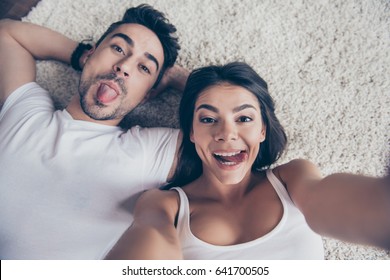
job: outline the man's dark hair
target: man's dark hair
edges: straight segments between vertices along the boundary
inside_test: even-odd
[[[177,30],[175,26],[170,23],[163,13],[156,10],[152,7],[146,4],[143,4],[136,7],[129,8],[125,13],[121,21],[116,22],[111,25],[96,43],[96,47],[103,41],[106,36],[122,24],[131,24],[131,23],[143,25],[155,33],[162,45],[164,54],[164,61],[158,77],[153,87],[156,87],[160,81],[166,69],[174,65],[177,58],[180,47],[178,39],[174,34]]]

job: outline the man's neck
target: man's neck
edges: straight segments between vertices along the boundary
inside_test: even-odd
[[[81,107],[80,102],[80,100],[78,96],[74,96],[71,100],[66,109],[70,115],[71,115],[74,120],[78,120],[91,122],[104,125],[113,126],[118,126],[120,121],[116,120],[96,120],[90,117],[85,113]]]

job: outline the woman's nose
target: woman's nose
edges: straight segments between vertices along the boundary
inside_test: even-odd
[[[226,141],[237,140],[238,136],[236,124],[231,122],[225,121],[221,122],[216,132],[215,137],[215,141]]]

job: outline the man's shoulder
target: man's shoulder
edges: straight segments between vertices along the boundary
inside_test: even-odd
[[[41,96],[50,97],[48,91],[41,87],[38,83],[34,82],[30,82],[25,84],[24,84],[17,88],[12,92],[10,94],[7,98],[3,103],[4,107],[7,103],[12,103],[16,101],[17,100],[21,100],[27,98],[38,98]]]
[[[137,138],[143,139],[158,140],[162,138],[166,138],[177,137],[179,130],[174,128],[162,127],[142,127],[137,125],[132,127],[127,131],[127,134],[129,134],[134,137],[139,137]]]
[[[0,116],[1,120],[5,115],[10,113],[11,111],[13,115],[23,114],[24,116],[27,111],[40,107],[51,108],[54,112],[54,105],[52,100],[48,92],[35,82],[30,82],[21,86],[15,90],[10,94],[2,105]]]

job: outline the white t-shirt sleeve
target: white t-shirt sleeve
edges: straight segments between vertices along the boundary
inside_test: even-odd
[[[143,178],[144,188],[147,189],[165,184],[170,170],[172,166],[175,154],[179,130],[170,128],[142,128],[137,126],[132,128],[131,129],[131,133],[138,141],[143,153],[141,165],[143,163]]]
[[[54,112],[54,107],[53,102],[48,92],[41,87],[35,82],[31,82],[22,86],[17,89],[6,99],[0,112],[0,122],[7,122],[8,125],[16,124],[24,119],[28,119],[32,116],[41,112]]]

